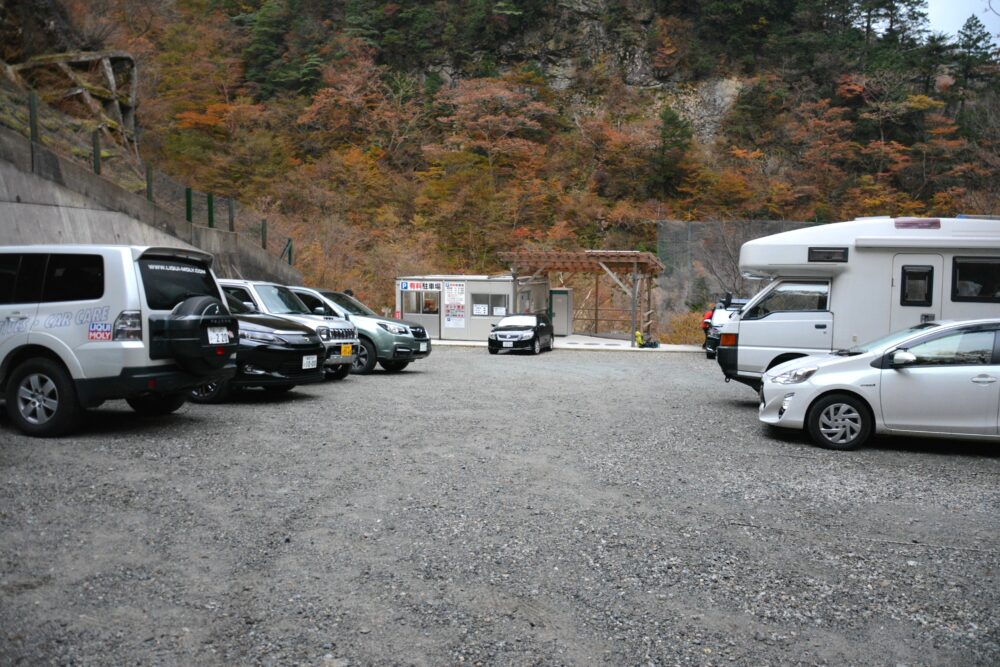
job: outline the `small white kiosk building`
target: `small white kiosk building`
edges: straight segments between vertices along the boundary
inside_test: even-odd
[[[549,282],[547,277],[520,277],[516,279],[511,275],[426,275],[397,278],[395,284],[395,317],[423,325],[432,338],[450,340],[486,340],[493,325],[509,314],[518,313],[547,313],[549,309]]]

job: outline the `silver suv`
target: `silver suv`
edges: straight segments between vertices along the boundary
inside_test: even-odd
[[[191,388],[212,381],[226,381],[234,375],[239,325],[222,304],[219,288],[211,269],[213,256],[196,250],[156,247],[98,245],[38,245],[0,247],[0,387],[11,422],[28,436],[59,436],[74,429],[84,411],[110,399],[125,399],[135,411],[155,416],[178,410]]]
[[[356,325],[359,331],[360,344],[353,372],[357,374],[371,373],[377,361],[387,372],[398,372],[403,370],[413,361],[428,357],[431,352],[431,341],[423,327],[413,323],[380,316],[355,298],[340,292],[302,287],[290,287],[292,291],[314,311],[347,318]]]
[[[285,286],[270,282],[227,279],[218,281],[225,292],[255,311],[287,318],[310,327],[319,335],[327,350],[324,366],[328,379],[341,380],[349,374],[357,356],[359,342],[356,327],[342,318],[313,313],[300,299]]]

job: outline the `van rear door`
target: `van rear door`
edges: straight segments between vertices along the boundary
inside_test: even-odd
[[[896,254],[893,259],[890,311],[890,331],[897,331],[925,321],[940,319],[942,315],[943,259],[940,254]]]
[[[783,280],[743,313],[739,321],[738,354],[738,373],[758,376],[771,366],[776,358],[786,353],[820,354],[831,350],[833,337],[833,314],[829,310],[829,281]]]

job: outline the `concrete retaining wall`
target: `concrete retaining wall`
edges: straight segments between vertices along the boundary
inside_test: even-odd
[[[269,255],[254,242],[240,238],[240,234],[192,224],[139,195],[127,191],[91,172],[82,166],[56,154],[12,131],[0,127],[0,245],[52,243],[114,243],[132,245],[153,245],[194,246],[216,256],[215,270],[219,276],[273,281],[285,284],[302,284],[302,276],[299,271]]]

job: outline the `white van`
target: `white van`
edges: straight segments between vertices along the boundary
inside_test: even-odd
[[[97,407],[107,399],[125,399],[136,412],[161,416],[179,409],[191,389],[207,382],[228,380],[234,375],[239,325],[224,306],[211,268],[213,256],[191,249],[103,245],[0,246],[0,387],[11,422],[28,436],[58,436],[74,430],[84,409]]]
[[[717,359],[727,381],[735,380],[757,388],[765,371],[790,359],[852,347],[921,322],[945,319],[969,319],[1000,316],[1000,220],[965,218],[898,218],[880,217],[809,227],[757,239],[742,245],[739,264],[745,275],[772,280],[721,328]]]

